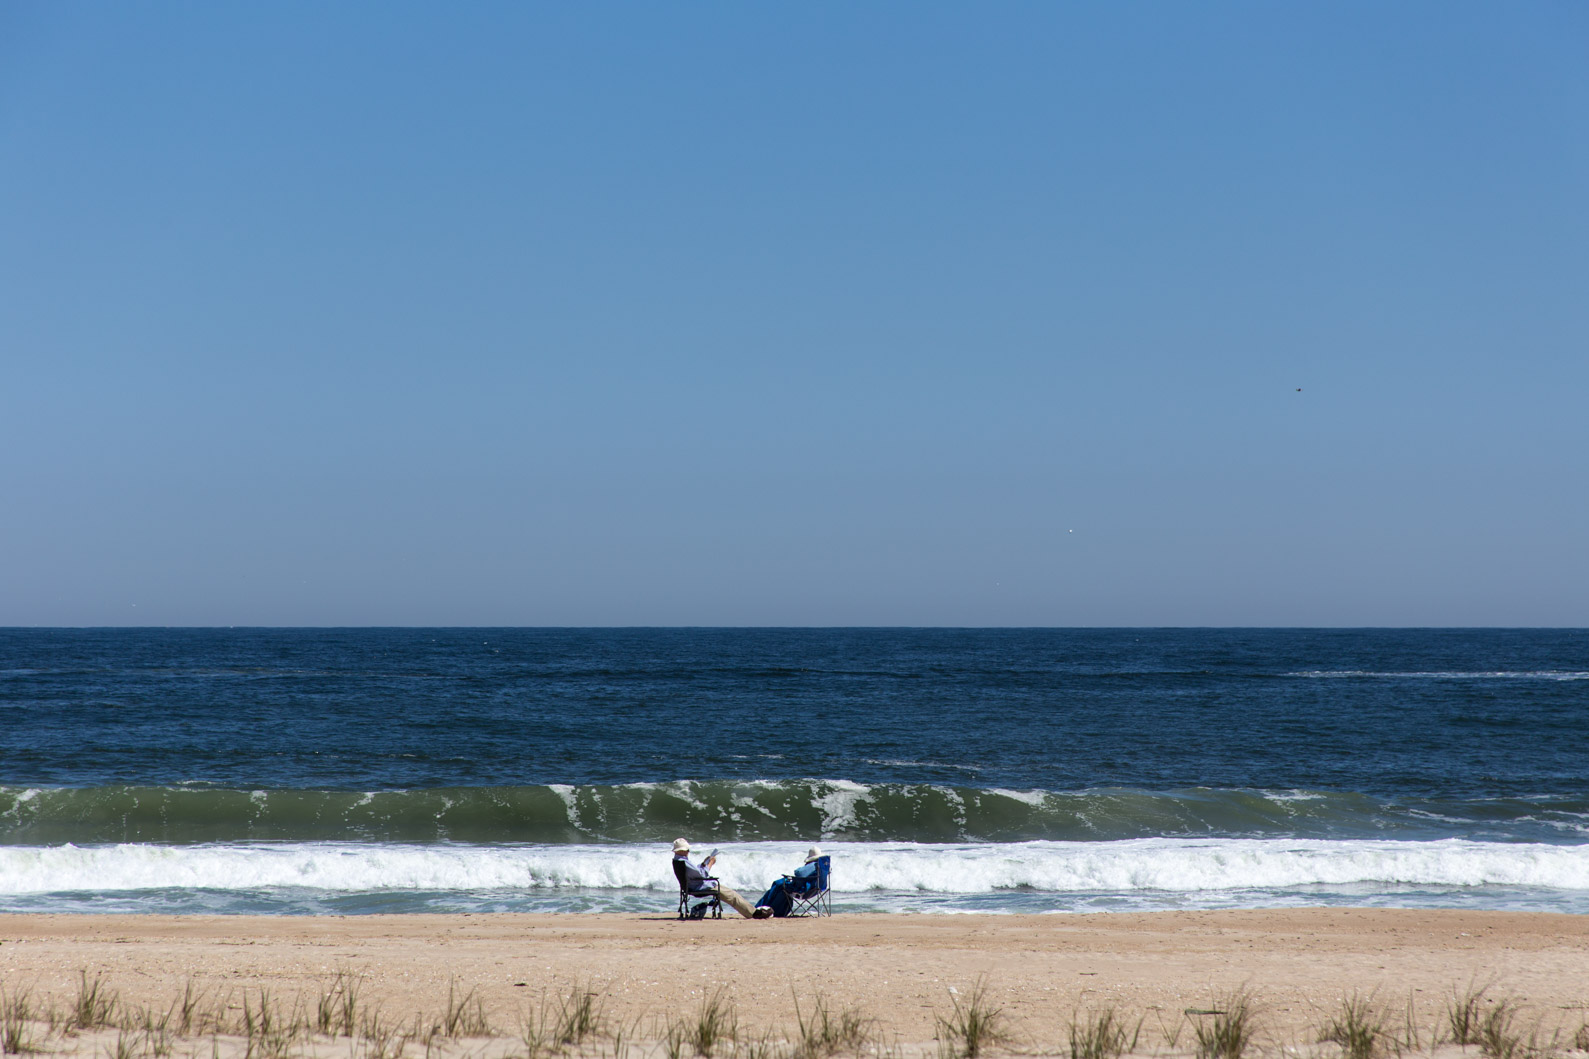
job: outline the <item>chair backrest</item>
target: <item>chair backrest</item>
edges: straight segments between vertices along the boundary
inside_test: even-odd
[[[711,887],[693,890],[689,889],[689,878],[686,859],[681,857],[675,857],[672,862],[674,873],[678,882],[681,893],[696,896],[712,896],[716,891]],[[710,875],[703,878],[712,879]]]
[[[830,887],[831,859],[829,855],[823,855],[816,860],[817,872],[814,890],[819,893],[827,891]]]

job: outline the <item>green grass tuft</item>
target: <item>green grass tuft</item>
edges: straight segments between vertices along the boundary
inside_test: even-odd
[[[1522,1032],[1516,1025],[1519,1013],[1517,1004],[1508,998],[1503,998],[1491,1006],[1479,1023],[1477,1043],[1483,1055],[1492,1059],[1519,1059],[1532,1053],[1531,1042],[1525,1040]]]
[[[521,1010],[519,1017],[519,1037],[524,1046],[526,1059],[533,1059],[583,1045],[586,1041],[607,1034],[606,1021],[598,992],[576,981],[566,994],[558,997],[555,1012],[547,996],[543,991],[537,1008]],[[614,1056],[626,1049],[635,1029],[631,1027],[614,1035]],[[472,1036],[488,1036],[493,1033],[477,1001],[475,1011],[477,1018],[472,1027],[483,1031]]]
[[[1386,1029],[1386,1016],[1373,999],[1354,994],[1342,1000],[1339,1011],[1324,1025],[1318,1040],[1339,1045],[1346,1059],[1372,1059],[1385,1053],[1393,1045]]]
[[[360,1017],[358,1035],[362,1059],[399,1059],[408,1040],[395,1024],[382,1018],[378,1009],[366,1008]]]
[[[733,1004],[725,995],[724,990],[720,987],[704,997],[694,1020],[685,1024],[683,1040],[703,1059],[709,1059],[725,1045],[731,1046],[739,1035],[738,1016]]]
[[[184,1037],[191,1035],[201,1024],[200,1008],[202,996],[195,987],[193,978],[189,976],[185,983],[182,997],[177,1000],[172,1009],[176,1021],[175,1030],[176,1035]]]
[[[1130,1028],[1112,1005],[1096,1011],[1072,1014],[1068,1026],[1069,1059],[1117,1059],[1124,1054],[1135,1050],[1140,1036],[1141,1018]]]
[[[91,980],[84,971],[80,971],[79,990],[72,1006],[68,1013],[67,1024],[70,1029],[94,1030],[108,1027],[112,1024],[119,1004],[118,996],[106,985],[102,976],[97,973]]]
[[[1252,996],[1245,987],[1221,997],[1215,997],[1212,1011],[1198,1014],[1205,1016],[1193,1024],[1198,1059],[1241,1059],[1252,1043],[1255,1030],[1256,1014]]]
[[[139,1036],[137,1032],[124,1028],[118,1030],[116,1039],[110,1052],[110,1059],[139,1059],[141,1052],[139,1045]]]
[[[288,1059],[294,1043],[308,1028],[308,1022],[298,1007],[288,1010],[272,1000],[268,991],[262,988],[257,993],[257,1004],[251,1003],[246,988],[243,993],[242,1026],[245,1039],[245,1059]]]
[[[436,1035],[454,1039],[466,1037],[487,1037],[493,1033],[475,986],[471,986],[464,994],[458,996],[455,981],[449,981],[448,997],[441,1019],[436,1028]]]
[[[940,1055],[947,1059],[976,1059],[992,1047],[1008,1040],[1002,1008],[992,1006],[988,998],[984,981],[979,978],[963,1003],[957,994],[951,994],[953,1010],[948,1019],[941,1016],[936,1018]]]
[[[15,989],[8,993],[0,986],[0,1053],[14,1055],[38,1050],[33,1041],[33,1024],[34,1016],[28,991],[24,988]]]
[[[359,1026],[359,1000],[360,978],[349,971],[339,970],[333,977],[328,987],[323,989],[316,1001],[314,1030],[321,1035],[354,1038]]]
[[[882,1034],[876,1021],[855,1007],[832,1008],[820,992],[816,996],[809,1015],[802,1011],[797,993],[795,1003],[798,1036],[789,1059],[827,1059],[832,1056],[883,1050]]]
[[[579,1046],[589,1039],[601,1035],[604,1025],[604,1018],[598,993],[588,986],[576,982],[571,985],[569,992],[559,1000],[556,1033],[558,1044],[565,1046]]]
[[[1453,1043],[1464,1046],[1478,1045],[1482,1026],[1488,986],[1478,986],[1471,983],[1463,993],[1453,993],[1447,1004],[1447,1025]]]

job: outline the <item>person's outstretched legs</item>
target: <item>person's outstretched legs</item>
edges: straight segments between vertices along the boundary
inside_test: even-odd
[[[792,908],[793,903],[789,890],[787,880],[781,879],[771,886],[758,902],[758,907],[770,908],[772,917],[782,918],[788,916]]]
[[[733,890],[719,885],[717,889],[718,894],[722,901],[730,906],[742,916],[746,918],[754,918],[754,909],[743,897]]]

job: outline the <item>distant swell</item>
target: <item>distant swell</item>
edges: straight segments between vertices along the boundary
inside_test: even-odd
[[[245,791],[182,787],[0,788],[0,845],[136,843],[190,844],[250,841],[531,843],[662,842],[681,834],[717,841],[830,839],[873,842],[1111,841],[1159,837],[1485,839],[1580,842],[1589,837],[1589,798],[1388,801],[1356,793],[1193,788],[1165,791],[1107,788],[1076,791],[1016,791],[927,784],[863,784],[842,780],[807,779],[771,781],[685,781],[615,785],[481,787],[362,792],[318,790]]]
[[[1395,672],[1360,670],[1313,670],[1288,673],[1293,677],[1427,680],[1485,681],[1494,680],[1573,681],[1589,679],[1589,671],[1546,670],[1530,671],[1427,671]]]

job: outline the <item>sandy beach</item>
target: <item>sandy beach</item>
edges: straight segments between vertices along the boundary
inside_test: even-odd
[[[8,991],[26,990],[36,1010],[72,1003],[83,974],[102,977],[126,1008],[168,1008],[190,980],[201,994],[234,1009],[255,989],[309,1009],[339,971],[359,977],[363,1006],[401,1020],[444,1007],[449,987],[474,988],[491,1023],[507,1034],[540,997],[564,995],[577,983],[598,994],[609,1022],[638,1027],[638,1037],[657,1038],[666,1019],[691,1011],[719,987],[734,1006],[744,1033],[788,1032],[795,1022],[794,998],[821,995],[859,1008],[908,1051],[925,1051],[937,1023],[981,981],[1010,1033],[1003,1049],[1038,1054],[1062,1054],[1069,1021],[1076,1012],[1113,1005],[1143,1023],[1138,1052],[1188,1051],[1190,1037],[1175,1030],[1232,990],[1246,987],[1256,999],[1259,1049],[1314,1047],[1319,1025],[1349,995],[1371,996],[1404,1012],[1409,1002],[1429,1045],[1438,1038],[1452,992],[1479,985],[1522,1006],[1529,1023],[1571,1039],[1589,1017],[1589,918],[1531,913],[1336,909],[1304,909],[1071,916],[839,916],[826,920],[679,922],[667,915],[499,915],[319,917],[0,916],[0,978]],[[71,1041],[56,1041],[48,1050],[82,1051]]]

